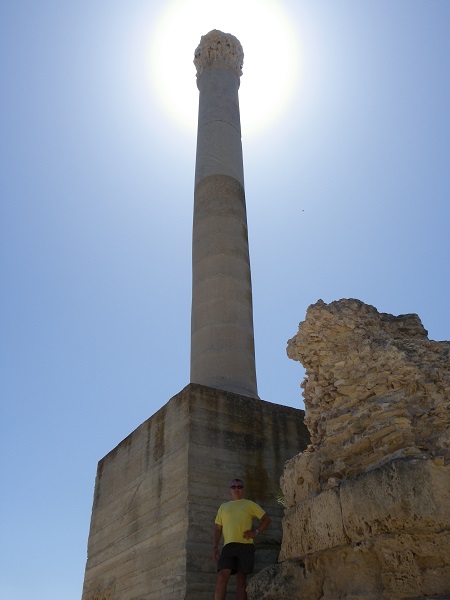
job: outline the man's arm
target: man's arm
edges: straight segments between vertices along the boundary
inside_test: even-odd
[[[258,534],[263,532],[269,525],[271,521],[270,517],[265,513],[261,518],[257,529],[255,530],[248,530],[244,532],[243,537],[246,539],[251,539],[255,538]]]
[[[215,524],[213,540],[213,556],[214,560],[218,561],[220,554],[218,549],[218,545],[220,541],[222,533],[222,527],[221,525]]]

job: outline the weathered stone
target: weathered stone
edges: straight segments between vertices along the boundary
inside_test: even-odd
[[[450,466],[437,466],[431,460],[421,459],[397,459],[376,470],[371,471],[352,480],[345,481],[340,488],[340,500],[344,530],[352,544],[374,537],[393,533],[421,531],[436,533],[450,529]]]
[[[307,424],[311,434],[311,446],[287,462],[281,482],[286,507],[280,563],[275,570],[267,569],[253,579],[249,588],[249,600],[293,599],[310,600],[410,600],[424,597],[447,598],[450,592],[450,460],[449,441],[450,419],[450,342],[430,342],[417,315],[394,316],[381,313],[357,300],[344,300],[326,305],[321,301],[310,307],[297,335],[288,343],[288,356],[302,362],[306,369],[306,378],[303,383]]]
[[[373,541],[373,550],[381,566],[381,571],[380,575],[384,591],[387,598],[413,598],[419,595],[445,595],[450,593],[450,531],[446,530],[430,533],[424,533],[420,529],[416,531],[401,535],[376,536]]]
[[[308,554],[319,552],[326,549],[345,544],[347,540],[344,530],[338,491],[328,490],[314,497],[309,498],[299,503],[294,507],[286,511],[283,521],[283,542],[279,560],[282,561],[288,558],[304,557]]]
[[[320,448],[320,472],[318,483],[322,489],[326,489],[330,478],[344,479],[377,467],[399,457],[422,456],[436,458],[449,455],[450,423],[449,407],[450,387],[450,342],[431,342],[417,315],[401,315],[397,317],[379,312],[373,307],[356,300],[342,300],[328,305],[320,301],[308,308],[305,321],[301,323],[297,335],[288,342],[288,355],[305,366],[307,376],[303,383],[306,413],[306,422],[311,434],[313,449]],[[296,487],[296,498],[308,493],[312,483],[307,483],[305,492]]]
[[[300,597],[298,594],[300,589],[305,593],[317,593],[318,588],[312,578],[306,578],[305,567],[304,562],[299,559],[292,559],[265,568],[255,577],[251,579],[247,587],[247,591],[248,597],[260,600],[292,600]]]
[[[423,595],[445,598],[450,589],[450,539],[448,531],[438,534],[434,533],[425,534],[421,533],[396,535],[385,535],[351,545],[342,545],[320,552],[308,554],[303,558],[291,558],[279,563],[276,567],[270,567],[255,576],[248,587],[248,600],[290,600],[297,598],[304,600],[358,600],[362,598],[370,600],[386,600],[411,599]]]
[[[251,278],[248,238],[238,90],[244,53],[240,43],[233,35],[214,30],[201,38],[194,60],[197,70],[197,86],[200,92],[199,103],[195,176],[192,263],[191,367],[190,382],[257,398]]]
[[[306,447],[309,440],[303,421],[303,411],[191,383],[132,433],[99,462],[94,497],[83,596],[83,600],[210,600],[214,592],[216,572],[211,549],[215,515],[221,502],[228,499],[228,481],[237,476],[245,479],[248,496],[258,502],[272,517],[271,527],[257,539],[256,571],[277,561],[281,540],[281,522],[283,509],[277,500],[279,479],[285,462],[300,445]]]
[[[206,67],[210,66],[215,63],[223,63],[235,70],[238,76],[242,76],[242,70],[244,54],[243,49],[238,39],[233,35],[216,30],[212,30],[207,34],[201,37],[201,41],[195,52],[194,64],[197,70],[197,76],[201,75]]]
[[[344,481],[341,486],[307,498],[286,510],[283,522],[283,542],[279,560],[301,557],[345,544],[355,544],[382,535],[420,530],[424,532],[438,532],[450,529],[450,466],[436,465],[433,461],[421,459],[398,459],[382,467],[361,475],[354,479]]]
[[[319,478],[320,468],[320,461],[317,456],[317,453],[305,451],[305,452],[288,461],[285,466],[283,475],[281,479],[281,484],[284,495],[285,507],[292,507],[312,494],[317,494],[320,490]]]

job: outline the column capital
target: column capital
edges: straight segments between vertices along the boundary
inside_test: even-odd
[[[242,70],[244,54],[242,46],[238,39],[233,35],[216,30],[213,30],[201,37],[200,43],[195,51],[194,63],[197,70],[197,78],[201,75],[205,68],[211,66],[216,62],[226,64],[236,71],[239,78],[242,74]]]

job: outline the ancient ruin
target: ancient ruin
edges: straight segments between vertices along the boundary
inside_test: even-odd
[[[195,53],[194,63],[197,70],[197,85],[200,93],[195,177],[192,263],[191,382],[229,391],[257,398],[253,321],[252,292],[248,238],[239,103],[238,94],[243,61],[243,50],[239,41],[232,35],[215,30],[202,37]]]
[[[212,557],[214,521],[219,505],[229,498],[228,482],[235,477],[244,478],[249,496],[272,516],[271,527],[258,538],[256,571],[276,562],[280,550],[282,507],[277,501],[279,481],[285,462],[308,444],[309,436],[303,421],[304,411],[259,400],[257,391],[254,345],[252,299],[238,94],[243,56],[242,46],[235,37],[215,30],[202,37],[194,58],[200,94],[194,200],[192,262],[191,379],[189,384],[121,442],[98,463],[82,600],[210,600],[214,594],[217,566]]]
[[[236,37],[215,30],[202,37],[194,58],[200,95],[195,180],[192,257],[191,382],[98,462],[82,600],[212,600],[217,572],[211,552],[214,518],[219,504],[228,498],[228,482],[237,476],[246,479],[249,496],[272,516],[272,526],[258,538],[256,574],[248,586],[248,600],[384,600],[450,598],[450,453],[449,446],[450,342],[431,342],[417,315],[388,316],[357,300],[343,300],[329,304],[320,301],[310,307],[297,335],[289,342],[288,355],[306,367],[304,390],[307,431],[303,411],[259,400],[256,381],[251,280],[238,94],[244,51]],[[280,476],[283,498],[280,504],[278,486]]]
[[[382,313],[358,300],[341,300],[327,304],[321,301],[310,306],[297,334],[288,344],[289,357],[302,363],[306,370],[306,377],[303,383],[307,425],[311,435],[311,445],[287,463],[282,479],[285,508],[282,546],[278,564],[266,569],[251,581],[248,590],[250,600],[387,600],[450,597],[450,342],[430,341],[418,316],[413,314],[395,316]]]

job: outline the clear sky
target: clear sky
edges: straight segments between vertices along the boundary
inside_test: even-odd
[[[189,383],[190,309],[190,262],[197,94],[192,56],[201,34],[218,27],[239,37],[246,56],[241,84],[241,115],[253,289],[257,372],[261,398],[301,408],[302,367],[286,357],[285,348],[311,303],[354,297],[392,314],[418,313],[432,340],[450,340],[449,292],[450,222],[449,108],[450,6],[449,0],[259,0],[273,15],[268,19],[246,0],[217,3],[215,16],[194,0],[13,0],[0,3],[1,160],[0,181],[1,370],[1,524],[0,597],[9,600],[80,600],[97,461]],[[263,76],[252,80],[258,68]]]

